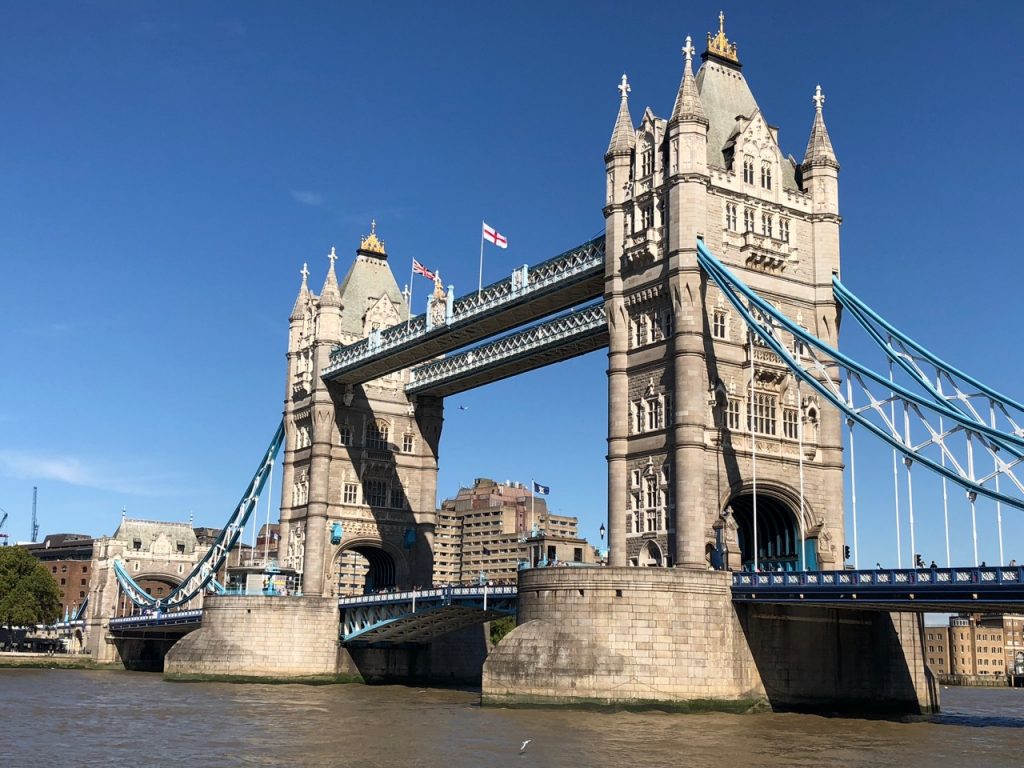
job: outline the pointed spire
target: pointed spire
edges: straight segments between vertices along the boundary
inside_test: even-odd
[[[328,272],[320,297],[321,306],[340,306],[341,302],[340,291],[335,270],[335,262],[337,258],[335,247],[333,245],[327,258],[331,261]]]
[[[839,167],[823,118],[822,108],[825,98],[820,85],[817,85],[812,100],[815,104],[816,112],[802,166],[806,167],[821,166],[828,166]]]
[[[628,102],[628,93],[632,90],[624,73],[618,88],[621,94],[620,106],[609,146],[606,154],[627,154],[632,151],[635,144],[635,132],[629,111]]]
[[[301,318],[310,297],[307,280],[309,273],[308,266],[305,262],[300,273],[302,276],[302,283],[291,314],[289,319],[297,319]]]
[[[708,127],[708,120],[705,114],[692,70],[692,58],[695,51],[690,36],[687,36],[682,51],[685,60],[683,77],[677,95],[671,119],[683,121],[699,122]]]

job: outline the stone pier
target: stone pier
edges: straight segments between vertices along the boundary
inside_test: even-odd
[[[920,650],[920,627],[916,617],[810,608],[735,608],[731,601],[729,572],[670,569],[604,568],[547,568],[521,572],[519,594],[519,625],[493,650],[484,664],[483,697],[484,704],[609,704],[745,711],[752,708],[921,712],[937,707],[937,694],[927,678]]]

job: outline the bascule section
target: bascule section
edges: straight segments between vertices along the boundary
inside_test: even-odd
[[[408,298],[399,289],[389,265],[385,244],[377,235],[375,222],[340,283],[335,272],[336,253],[332,249],[326,278],[318,295],[309,290],[307,268],[289,322],[288,372],[285,411],[286,432],[281,513],[281,566],[300,572],[303,594],[314,597],[333,597],[429,583],[432,568],[431,541],[434,526],[438,446],[443,416],[443,400],[429,395],[408,396],[404,390],[411,377],[408,368],[384,368],[345,382],[320,374],[331,368],[339,353],[411,325]],[[434,296],[441,304],[448,299],[438,279]]]
[[[695,49],[688,37],[683,50],[683,74],[670,116],[663,118],[647,107],[635,126],[629,110],[630,86],[624,74],[620,87],[620,106],[606,155],[606,248],[605,299],[609,332],[609,541],[612,566],[767,568],[795,571],[812,564],[825,568],[840,566],[844,536],[841,423],[837,412],[820,408],[817,395],[792,375],[784,362],[755,337],[697,262],[697,245],[701,241],[760,294],[818,337],[836,342],[837,312],[830,281],[839,268],[838,164],[824,123],[820,90],[816,94],[812,130],[802,162],[782,151],[779,128],[770,123],[746,81],[736,45],[726,37],[723,16],[716,34],[710,34],[695,75]],[[765,514],[754,512],[759,500]]]

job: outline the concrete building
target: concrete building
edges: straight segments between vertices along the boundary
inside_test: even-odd
[[[46,536],[42,542],[21,545],[35,557],[42,562],[53,578],[59,589],[61,602],[61,619],[66,615],[74,616],[88,595],[94,544],[93,537],[83,534],[61,533]]]
[[[484,578],[491,581],[515,581],[518,569],[523,562],[538,563],[529,555],[536,550],[538,540],[546,540],[544,554],[549,546],[555,546],[558,554],[574,558],[574,547],[581,551],[579,562],[594,562],[593,551],[577,534],[578,518],[549,513],[545,497],[535,495],[521,481],[500,483],[487,478],[477,478],[471,488],[461,487],[455,497],[442,502],[437,514],[437,524],[434,534],[434,583],[469,584]]]

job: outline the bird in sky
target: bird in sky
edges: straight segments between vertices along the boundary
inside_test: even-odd
[[[525,752],[528,744],[533,740],[530,739],[526,739],[528,740],[523,741],[521,746],[520,749],[520,754],[526,753]]]
[[[458,409],[464,411],[469,410],[469,407],[465,405],[460,405],[459,404]]]

